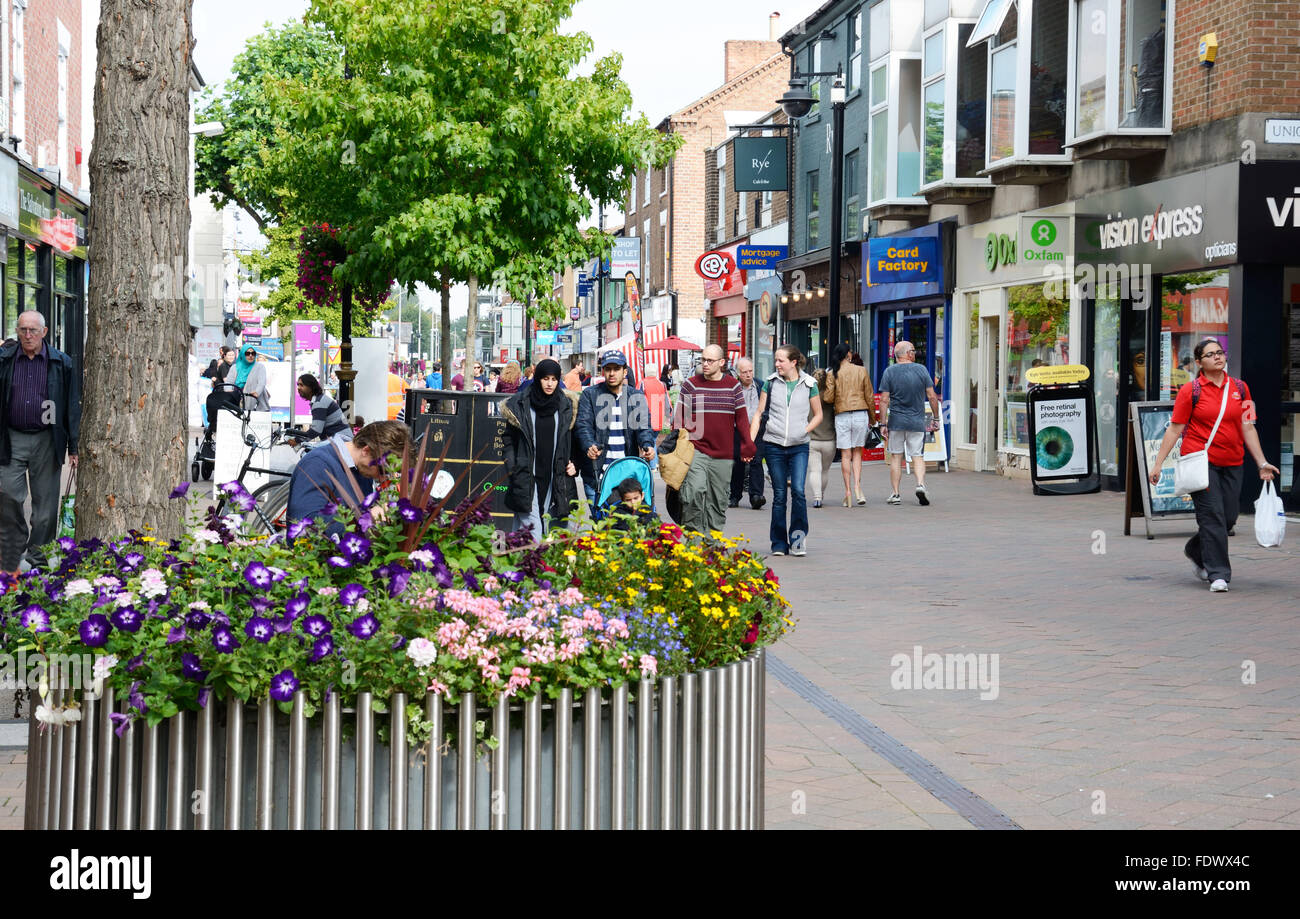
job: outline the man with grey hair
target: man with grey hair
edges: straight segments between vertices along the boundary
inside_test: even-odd
[[[688,431],[695,453],[681,489],[683,528],[707,535],[712,531],[722,531],[725,524],[730,475],[735,454],[735,438],[739,433],[741,461],[753,461],[756,448],[750,436],[748,413],[740,385],[735,379],[724,375],[725,355],[721,347],[709,344],[703,351],[699,372],[682,383],[674,416],[673,428]]]
[[[912,463],[917,483],[915,492],[918,502],[924,506],[930,503],[924,480],[925,475],[924,442],[926,432],[936,430],[941,419],[939,401],[928,370],[915,362],[916,347],[908,341],[899,341],[894,350],[897,362],[887,368],[881,378],[879,388],[881,417],[888,421],[880,426],[882,433],[887,439],[892,493],[887,502],[891,505],[901,504],[900,489],[903,459],[905,455]],[[932,409],[932,418],[927,421],[924,409],[927,398]]]
[[[27,563],[41,566],[45,561],[42,548],[57,537],[60,477],[66,453],[74,471],[76,467],[81,409],[81,380],[72,358],[46,343],[47,328],[44,316],[38,311],[23,311],[18,317],[17,342],[0,348],[0,490],[7,499],[0,503],[0,527],[22,544]],[[30,491],[32,506],[30,529],[21,511]]]
[[[729,508],[737,508],[743,493],[747,490],[751,507],[756,510],[762,508],[765,503],[762,467],[762,445],[760,441],[755,441],[756,451],[754,459],[748,462],[741,459],[741,443],[738,431],[734,439],[734,459],[731,479]],[[741,357],[735,363],[735,369],[750,419],[758,410],[760,388],[755,381],[755,370],[753,361],[746,357]]]

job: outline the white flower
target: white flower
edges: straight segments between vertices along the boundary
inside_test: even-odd
[[[65,598],[92,594],[94,591],[90,582],[83,578],[79,578],[68,583],[65,587],[64,594]]]
[[[415,562],[419,562],[427,566],[433,566],[433,554],[428,550],[421,549],[413,551],[408,556],[411,561]]]
[[[205,600],[199,600],[190,603],[189,606],[190,610],[205,611],[210,610],[210,605]]]
[[[140,583],[140,591],[143,597],[149,598],[161,596],[167,592],[165,574],[151,567],[142,573]]]
[[[220,535],[211,529],[204,528],[196,531],[193,535],[193,541],[197,544],[209,543],[214,544],[220,542]]]
[[[355,608],[358,614],[363,614],[367,612],[370,604],[366,598],[363,597],[358,599],[355,605]]]
[[[39,722],[56,726],[60,726],[64,723],[65,717],[64,713],[61,709],[57,709],[45,704],[40,704],[36,710],[36,717]]]
[[[432,665],[437,657],[437,646],[429,640],[424,638],[416,638],[407,643],[406,654],[421,668],[426,668]]]
[[[74,705],[64,710],[63,715],[65,723],[71,723],[80,722],[82,715],[79,706]]]
[[[113,668],[118,663],[118,659],[116,655],[109,654],[95,657],[93,669],[93,676],[96,681],[101,680],[109,676]]]
[[[129,591],[123,591],[117,595],[115,602],[119,608],[124,608],[133,605],[135,601],[134,595]]]

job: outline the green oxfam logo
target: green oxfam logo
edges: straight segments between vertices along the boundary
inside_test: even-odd
[[[1042,247],[1051,246],[1056,239],[1057,231],[1054,223],[1048,220],[1039,220],[1034,223],[1031,229],[1031,237],[1035,245]]]

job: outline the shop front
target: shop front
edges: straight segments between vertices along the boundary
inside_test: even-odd
[[[749,323],[754,332],[749,355],[754,362],[756,375],[759,379],[764,379],[775,371],[774,358],[775,349],[778,345],[777,334],[779,324],[782,283],[779,276],[769,271],[768,276],[750,281],[745,285],[745,296],[749,306]]]
[[[1282,162],[1231,163],[1080,201],[1074,290],[1086,307],[1084,358],[1094,373],[1101,466],[1110,487],[1123,488],[1129,404],[1141,401],[1170,401],[1197,372],[1191,351],[1205,337],[1217,337],[1228,354],[1230,375],[1246,380],[1255,403],[1257,428],[1265,454],[1282,469],[1279,492],[1289,509],[1300,508],[1295,486],[1296,417],[1300,412],[1300,213],[1300,165]],[[1242,497],[1252,501],[1259,489],[1250,458]]]
[[[729,358],[733,359],[747,352],[748,317],[749,305],[745,295],[746,274],[738,265],[736,248],[747,243],[743,241],[713,250],[730,255],[731,270],[723,277],[703,277],[705,297],[709,300],[709,326],[704,344],[716,344],[723,347]]]
[[[1078,304],[1071,298],[1068,280],[1072,271],[1074,220],[1067,206],[1007,216],[962,228],[956,232],[956,288],[953,295],[951,401],[953,460],[958,467],[1029,478],[1030,451],[1026,373],[1032,368],[1078,362],[1077,345],[1083,320]]]
[[[874,310],[874,331],[869,354],[864,354],[864,361],[871,370],[873,383],[878,382],[885,369],[895,361],[894,346],[901,341],[910,341],[916,349],[915,361],[928,369],[940,401],[946,406],[951,397],[949,380],[951,325],[951,295],[954,224],[950,221],[925,225],[899,234],[870,238],[862,243],[861,256],[864,267],[861,299],[864,306]],[[948,430],[944,434],[950,444],[952,431]]]

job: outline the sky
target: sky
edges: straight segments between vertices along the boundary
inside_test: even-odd
[[[823,4],[824,0],[773,0],[761,5],[755,0],[656,0],[652,4],[626,0],[579,0],[565,30],[587,32],[595,47],[580,70],[588,73],[595,60],[616,51],[623,55],[622,75],[633,93],[633,113],[644,113],[652,125],[721,84],[724,73],[723,42],[728,39],[768,39],[770,12],[780,12],[778,36],[791,29]],[[206,84],[215,86],[228,79],[233,60],[251,37],[262,32],[266,23],[277,25],[302,17],[309,5],[308,0],[193,0],[194,60]],[[453,314],[464,314],[467,294],[463,287],[453,292]],[[422,305],[431,306],[435,300],[430,292],[419,290]]]

